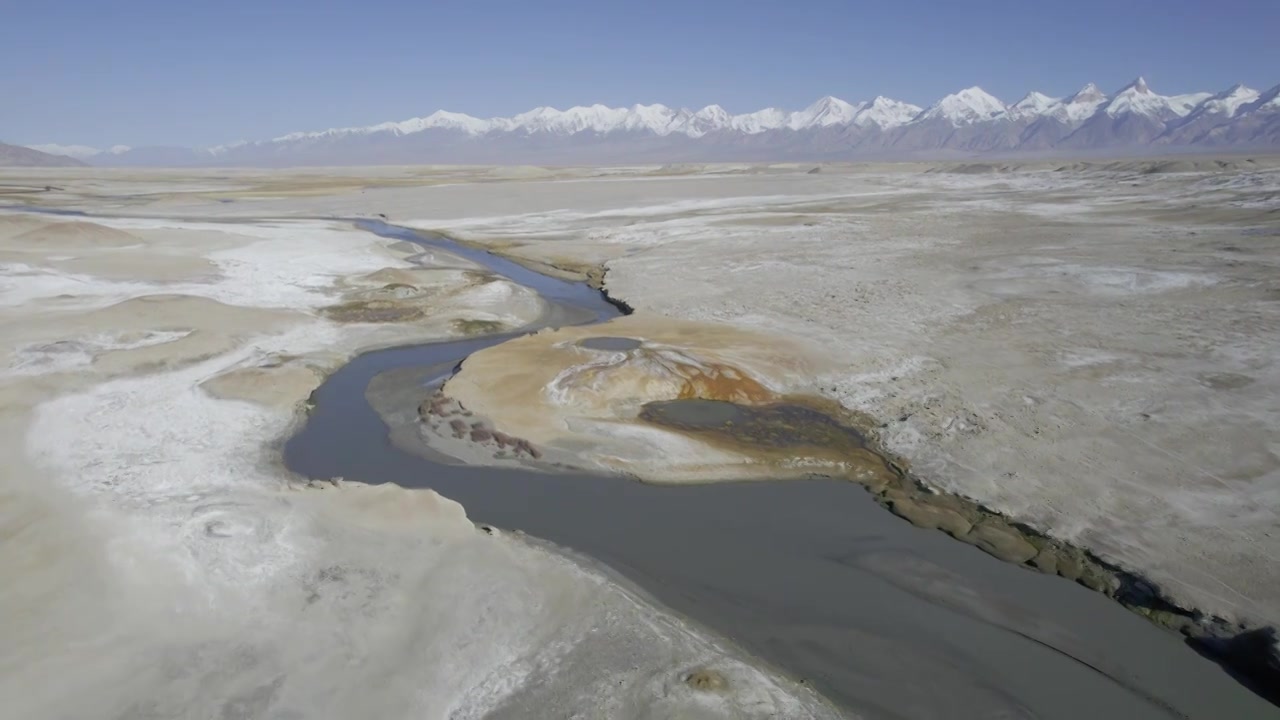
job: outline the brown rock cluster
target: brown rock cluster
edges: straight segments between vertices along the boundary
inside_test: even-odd
[[[536,460],[543,458],[543,453],[527,440],[515,437],[492,428],[482,421],[470,421],[465,418],[473,418],[473,413],[465,408],[461,403],[438,391],[419,404],[419,416],[422,421],[437,431],[441,431],[443,426],[447,425],[448,432],[455,440],[467,439],[479,445],[493,447],[497,453],[509,453],[517,458],[523,456]]]

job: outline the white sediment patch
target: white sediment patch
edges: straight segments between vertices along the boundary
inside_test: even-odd
[[[1071,263],[1051,263],[1039,262],[994,273],[976,282],[975,287],[985,292],[1001,296],[1021,296],[1031,291],[1033,284],[1035,292],[1049,292],[1118,297],[1140,294],[1148,294],[1192,288],[1206,287],[1216,283],[1217,279],[1210,274],[1128,267],[1089,266]]]
[[[94,221],[131,230],[171,230],[221,233],[236,239],[236,246],[207,253],[207,258],[216,263],[226,278],[214,284],[196,284],[193,288],[183,287],[178,291],[202,295],[228,303],[267,307],[316,308],[333,302],[333,287],[338,279],[391,266],[408,267],[407,263],[387,251],[383,242],[338,223],[314,221],[280,221],[263,225],[206,223],[189,224],[165,220],[101,219]]]
[[[91,334],[75,338],[61,340],[52,343],[32,344],[18,348],[10,363],[10,370],[18,374],[43,374],[68,371],[89,366],[100,353],[116,350],[129,350],[156,346],[180,340],[190,335],[192,330],[156,330],[133,334],[113,332]]]
[[[60,272],[23,263],[1,263],[0,268],[0,307],[17,307],[35,301],[63,296],[75,297],[90,293],[99,296],[123,299],[156,290],[157,286],[148,283],[128,282],[106,282],[88,275]]]

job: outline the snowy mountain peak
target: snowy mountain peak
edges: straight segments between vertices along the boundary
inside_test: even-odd
[[[1258,111],[1269,112],[1280,111],[1280,84],[1264,92],[1256,99],[1243,108],[1242,111],[1249,112]]]
[[[1028,93],[1025,97],[1008,108],[1010,116],[1016,119],[1026,119],[1045,115],[1049,113],[1060,104],[1059,100],[1039,92],[1033,91]]]
[[[428,128],[446,128],[462,130],[471,134],[482,134],[492,128],[492,123],[465,114],[439,110],[422,119],[420,126],[412,121],[400,122],[401,127],[397,128],[402,134],[406,134]]]
[[[1013,106],[1015,107],[1045,107],[1059,100],[1056,99],[1037,91],[1031,91]]]
[[[1171,96],[1165,98],[1174,112],[1180,116],[1186,116],[1207,100],[1213,96],[1213,93],[1203,92],[1198,92]]]
[[[1105,113],[1112,118],[1126,114],[1136,114],[1157,120],[1167,119],[1171,115],[1180,115],[1167,99],[1151,91],[1143,77],[1140,76],[1117,93],[1104,107]]]
[[[725,129],[730,127],[732,117],[723,107],[714,104],[707,106],[696,112],[691,112],[682,110],[676,120],[672,122],[671,132],[684,134],[694,138],[701,137],[707,133]]]
[[[1070,126],[1076,126],[1082,123],[1094,114],[1101,105],[1107,101],[1107,96],[1093,83],[1088,83],[1076,93],[1064,100],[1050,112],[1053,117]]]
[[[986,92],[979,87],[974,86],[946,96],[919,117],[919,121],[940,118],[949,121],[952,125],[957,127],[974,123],[995,120],[1006,116],[1006,107],[1002,101]]]
[[[805,109],[808,111],[813,112],[821,111],[833,107],[850,107],[849,103],[830,95],[827,95],[817,100]]]
[[[555,132],[557,119],[559,120],[561,113],[558,109],[547,106],[539,106],[523,113],[517,114],[510,119],[510,128],[523,130],[527,133],[538,132]]]
[[[1230,88],[1209,97],[1202,102],[1187,116],[1188,122],[1204,116],[1224,116],[1228,118],[1235,116],[1241,107],[1257,100],[1261,96],[1258,91],[1238,83]]]
[[[532,109],[516,115],[511,118],[518,123],[557,116],[560,111],[553,107],[547,106],[539,106]]]
[[[834,125],[848,125],[861,108],[833,96],[825,96],[801,111],[793,112],[787,126],[794,130],[799,130],[811,127],[824,127]]]
[[[628,114],[625,110],[610,108],[599,103],[588,106],[574,106],[561,113],[558,119],[552,122],[556,131],[566,134],[572,134],[585,131],[602,133],[614,129],[620,121],[624,121]]]
[[[1234,114],[1236,109],[1241,105],[1252,102],[1261,97],[1262,93],[1241,83],[1237,83],[1227,89],[1214,95],[1205,101],[1204,106],[1222,107],[1230,106],[1229,114]]]
[[[790,114],[777,108],[766,108],[755,112],[733,116],[731,120],[731,128],[747,134],[757,134],[782,128],[790,120]]]
[[[1081,104],[1093,103],[1095,106],[1106,100],[1107,96],[1093,83],[1088,83],[1083,88],[1073,95],[1066,99],[1065,103],[1074,104],[1078,103]]]
[[[666,135],[670,133],[677,113],[670,108],[662,104],[655,104],[647,105],[635,104],[622,118],[620,124],[609,127],[602,127],[597,131],[604,132],[618,128],[633,131],[650,131],[658,135]]]
[[[1117,94],[1128,92],[1139,94],[1153,94],[1146,82],[1143,76],[1139,76]]]
[[[918,106],[878,95],[873,101],[865,104],[855,115],[852,122],[856,125],[864,128],[875,126],[883,130],[904,125],[921,113],[923,109]]]

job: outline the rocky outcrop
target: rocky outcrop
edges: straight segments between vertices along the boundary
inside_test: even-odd
[[[509,435],[495,429],[483,420],[479,420],[460,402],[438,390],[419,405],[419,418],[426,427],[437,434],[449,434],[456,440],[468,439],[471,443],[490,450],[497,459],[511,458],[515,459],[526,458],[533,460],[541,460],[544,454],[527,440]]]

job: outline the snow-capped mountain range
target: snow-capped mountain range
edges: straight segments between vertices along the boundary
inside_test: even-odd
[[[1035,91],[1010,105],[975,86],[950,94],[926,108],[883,97],[853,104],[829,95],[798,111],[768,108],[735,116],[716,104],[698,110],[674,109],[660,104],[613,108],[598,104],[560,110],[544,106],[507,118],[481,118],[440,110],[424,117],[367,126],[292,133],[264,141],[240,142],[203,149],[117,146],[106,150],[74,145],[32,145],[33,149],[104,165],[294,165],[412,163],[583,163],[742,160],[826,160],[1038,152],[1155,152],[1217,147],[1280,148],[1280,85],[1263,93],[1238,85],[1219,92],[1166,96],[1155,93],[1141,77],[1110,96],[1091,83],[1072,95],[1058,99]]]
[[[920,107],[882,97],[855,105],[828,95],[802,110],[791,112],[776,108],[768,108],[746,114],[732,115],[718,105],[710,105],[697,111],[673,109],[661,104],[635,105],[630,108],[611,108],[600,104],[573,107],[563,111],[548,107],[539,107],[512,117],[483,119],[446,111],[437,111],[429,116],[362,127],[336,128],[315,132],[297,132],[271,139],[269,143],[285,143],[351,136],[364,136],[381,134],[408,135],[433,129],[455,131],[474,137],[498,133],[541,134],[568,136],[587,133],[600,135],[635,132],[646,133],[662,137],[675,134],[696,138],[715,132],[729,131],[750,135],[776,130],[803,130],[853,124],[886,128],[904,124],[921,112]],[[211,153],[220,154],[246,145],[242,142],[208,149]]]

